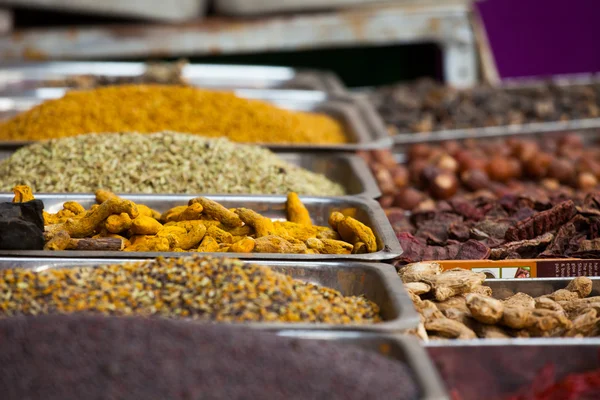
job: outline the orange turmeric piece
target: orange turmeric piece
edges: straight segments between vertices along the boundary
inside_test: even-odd
[[[312,226],[312,222],[309,213],[307,209],[301,201],[297,193],[292,192],[287,195],[286,211],[287,209],[287,217],[288,221],[296,223],[303,225]]]
[[[235,142],[274,143],[343,143],[347,141],[342,125],[329,116],[281,109],[266,102],[241,98],[230,92],[219,92],[190,87],[170,85],[118,85],[86,90],[69,91],[62,98],[49,100],[0,124],[0,134],[7,140],[35,140],[64,137],[94,132],[133,132],[148,133],[166,130],[211,136],[225,136]]]
[[[343,241],[328,239],[321,239],[311,238],[306,241],[308,248],[313,250],[321,254],[351,254],[353,249],[353,245],[349,243]]]
[[[229,249],[229,252],[240,253],[250,253],[254,250],[255,246],[255,242],[253,238],[249,237],[246,237],[232,244]]]
[[[199,197],[189,201],[188,205],[190,206],[198,202],[203,208],[203,214],[220,222],[227,226],[234,227],[239,227],[243,226],[242,220],[233,212],[229,210],[220,204],[212,200],[208,199],[204,197]]]
[[[198,252],[218,252],[220,249],[219,243],[212,237],[210,236],[205,236],[202,240],[199,247],[197,249]]]
[[[14,203],[18,203],[27,202],[33,200],[34,200],[34,198],[31,187],[30,187],[26,185],[18,185],[13,188],[14,197],[12,201]]]
[[[234,211],[244,223],[253,227],[256,232],[256,236],[259,237],[274,235],[276,232],[275,228],[271,219],[263,216],[259,214],[252,210],[244,208],[239,208]]]
[[[132,220],[127,213],[122,213],[118,215],[112,215],[108,217],[105,223],[105,227],[107,231],[114,234],[118,234],[131,228],[132,224]]]
[[[340,212],[333,212],[330,217],[329,220],[332,227],[337,230],[343,240],[348,242],[354,245],[360,242],[364,243],[369,253],[377,251],[377,244],[375,236],[370,228],[359,221],[349,216],[345,217]]]
[[[154,235],[158,233],[164,226],[159,222],[151,217],[147,216],[140,215],[132,221],[131,228],[131,233],[138,235]]]

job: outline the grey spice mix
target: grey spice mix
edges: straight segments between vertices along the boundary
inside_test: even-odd
[[[20,184],[29,185],[36,192],[92,192],[100,188],[122,193],[176,193],[189,194],[198,193],[233,194],[284,194],[291,191],[306,195],[336,196],[345,194],[342,186],[329,180],[325,176],[311,172],[286,162],[267,149],[256,146],[237,144],[225,139],[210,139],[187,134],[171,132],[160,132],[151,134],[117,133],[89,134],[35,143],[20,149],[10,157],[0,162],[0,191],[10,191],[13,186]]]

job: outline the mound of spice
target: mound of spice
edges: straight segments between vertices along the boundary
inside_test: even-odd
[[[45,250],[83,250],[157,252],[179,252],[192,251],[203,252],[325,254],[360,254],[376,252],[380,247],[371,228],[349,215],[336,211],[331,212],[328,219],[330,227],[314,225],[309,212],[296,193],[289,193],[285,205],[287,221],[275,221],[252,210],[242,207],[229,209],[213,200],[204,197],[192,198],[187,205],[176,206],[161,213],[145,205],[121,198],[111,192],[99,190],[95,193],[98,204],[92,205],[88,211],[80,204],[74,201],[64,202],[62,210],[54,214],[43,212],[44,226]],[[24,203],[35,199],[29,186],[16,186],[14,192],[13,203]],[[353,214],[357,209],[350,208],[342,211]]]
[[[194,324],[162,319],[79,316],[17,317],[0,321],[0,350],[4,364],[0,372],[0,389],[5,400],[36,399],[59,400],[104,399],[188,400],[193,399],[289,399],[294,400],[317,399],[346,400],[377,399],[418,400],[419,389],[409,368],[403,363],[357,347],[322,341],[296,339],[237,327]]]
[[[123,85],[102,87],[86,91],[69,91],[62,98],[47,101],[7,121],[0,125],[0,138],[7,140],[34,140],[63,137],[96,132],[134,132],[147,133],[169,130],[212,136],[223,136],[237,142],[268,143],[343,143],[347,141],[342,126],[330,116],[284,110],[265,102],[240,98],[232,93],[211,91],[182,86],[156,85]]]
[[[597,311],[600,304],[600,296],[589,297],[593,289],[593,283],[588,277],[576,277],[564,288],[535,298],[523,292],[514,293],[502,299],[494,297],[490,287],[483,285],[486,275],[461,268],[443,271],[438,263],[422,262],[408,265],[400,270],[400,275],[414,303],[416,309],[421,315],[421,324],[415,333],[424,340],[441,339],[472,339],[479,338],[502,339],[514,337],[591,337],[600,336],[600,316]]]
[[[260,265],[247,265],[236,259],[200,257],[186,257],[174,259],[159,258],[155,260],[95,267],[65,268],[52,269],[36,272],[24,269],[8,269],[0,271],[0,292],[12,294],[0,303],[0,314],[5,316],[87,312],[114,315],[133,315],[156,316],[224,322],[299,322],[345,324],[367,324],[381,321],[378,305],[364,298],[353,296],[345,297],[338,291],[298,280]]]
[[[285,194],[292,191],[305,195],[335,196],[346,194],[339,184],[332,182],[322,175],[311,172],[285,162],[269,150],[256,146],[237,144],[225,139],[212,139],[186,134],[170,132],[161,132],[152,134],[123,133],[109,134],[91,134],[36,143],[20,149],[7,159],[0,162],[0,191],[10,191],[14,185],[29,185],[36,192],[92,192],[100,187],[119,193],[182,193],[261,194]]]

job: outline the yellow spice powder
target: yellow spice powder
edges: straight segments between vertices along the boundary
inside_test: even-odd
[[[167,130],[186,132],[208,136],[224,136],[235,142],[270,143],[343,143],[347,141],[342,126],[330,116],[284,110],[264,102],[239,98],[232,93],[209,91],[190,87],[166,85],[121,85],[104,87],[86,91],[71,91],[61,98],[45,102],[1,124],[0,125],[0,140],[34,140],[63,137],[94,132],[111,132],[134,131],[145,133]]]

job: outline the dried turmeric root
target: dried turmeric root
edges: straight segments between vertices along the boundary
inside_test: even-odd
[[[135,235],[156,235],[163,227],[163,225],[152,217],[140,215],[132,221],[131,228],[131,233]]]
[[[69,219],[62,224],[54,225],[47,228],[52,232],[63,230],[67,232],[72,238],[82,238],[93,235],[98,230],[100,226],[110,215],[126,213],[132,218],[136,218],[139,213],[135,204],[130,201],[117,198],[111,198],[96,208],[92,208],[84,214],[81,218],[75,219]]]
[[[80,204],[76,202],[72,201],[68,201],[63,204],[63,209],[66,210],[70,211],[73,215],[77,216],[80,215],[85,214],[86,211],[84,207]]]
[[[235,213],[244,223],[253,227],[256,233],[256,236],[259,237],[275,235],[276,231],[273,223],[270,219],[259,214],[252,210],[244,208],[239,208],[235,210]]]
[[[349,254],[352,252],[353,246],[346,242],[336,240],[326,239],[321,239],[311,238],[306,241],[308,248],[314,250],[320,254]]]
[[[309,226],[313,225],[310,216],[310,215],[307,209],[301,201],[297,193],[291,192],[287,195],[286,211],[287,209],[287,217],[288,221],[303,225]]]
[[[182,212],[186,210],[189,206],[177,206],[168,210],[162,214],[159,220],[163,223],[166,224],[170,222],[177,222]]]
[[[45,244],[44,249],[45,250],[57,251],[66,250],[70,242],[71,238],[68,232],[64,231],[59,231],[54,234]]]
[[[367,252],[371,253],[377,251],[377,244],[375,236],[369,227],[357,220],[351,217],[344,217],[340,212],[333,212],[329,218],[330,224],[340,235],[343,240],[354,245],[359,242],[364,242],[367,248]]]
[[[33,195],[31,187],[30,187],[26,185],[18,185],[14,187],[13,188],[13,192],[15,196],[14,197],[12,201],[14,203],[20,203],[27,202],[33,200],[34,200],[34,195]]]
[[[210,226],[206,231],[206,235],[212,236],[217,242],[221,244],[226,243],[230,244],[233,243],[233,237],[230,233],[223,230],[215,226]]]
[[[152,236],[135,236],[131,238],[131,244],[124,249],[124,251],[133,252],[166,252],[170,250],[170,245],[168,239],[164,237]]]
[[[123,199],[112,192],[100,189],[95,192],[96,201],[100,204],[110,199],[118,198],[119,199]],[[160,219],[161,214],[145,205],[135,203],[138,209],[139,215],[144,216],[150,217],[156,219]]]
[[[219,244],[213,237],[209,236],[205,236],[202,240],[198,248],[197,249],[198,252],[218,252],[220,248]]]
[[[255,246],[255,242],[253,238],[247,237],[246,237],[232,244],[229,249],[229,252],[238,253],[250,253],[254,250]]]
[[[203,214],[220,222],[227,226],[234,227],[239,227],[243,226],[243,222],[236,214],[220,204],[204,197],[198,197],[189,201],[188,206],[196,203],[200,204],[203,208]]]
[[[127,213],[122,213],[119,215],[112,215],[107,218],[104,225],[107,231],[111,233],[116,234],[126,231],[132,227],[132,220]]]
[[[300,254],[306,250],[306,245],[303,249],[278,236],[272,235],[268,236],[263,236],[259,238],[255,239],[255,245],[254,252],[259,253],[291,253]]]
[[[275,230],[275,234],[279,236],[289,236],[304,242],[310,238],[316,238],[319,231],[316,226],[310,226],[302,225],[297,223],[286,221],[275,221],[273,223]]]

